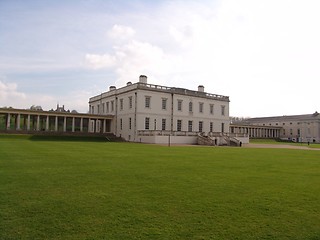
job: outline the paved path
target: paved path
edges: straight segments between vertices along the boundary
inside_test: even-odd
[[[285,144],[255,144],[257,143],[252,144],[248,143],[250,144],[243,144],[243,147],[246,148],[279,148],[292,149],[309,150],[314,150],[319,151],[320,149],[320,148],[312,148],[305,146],[300,146]]]

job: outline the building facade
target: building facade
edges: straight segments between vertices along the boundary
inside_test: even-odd
[[[206,93],[203,86],[199,86],[197,91],[180,88],[160,86],[147,83],[147,76],[140,75],[139,82],[133,84],[129,81],[125,87],[117,89],[113,86],[106,92],[89,99],[89,113],[99,115],[113,115],[113,121],[111,128],[112,132],[128,141],[139,142],[163,143],[167,141],[167,136],[172,137],[172,142],[176,138],[177,143],[194,143],[194,138],[198,133],[211,134],[229,134],[229,97],[215,94]]]
[[[280,116],[271,117],[253,118],[247,119],[240,122],[234,123],[230,126],[238,130],[239,128],[252,130],[253,131],[248,133],[253,137],[272,138],[279,138],[284,140],[288,140],[296,142],[309,142],[320,143],[320,115],[317,111],[316,113],[302,115]]]

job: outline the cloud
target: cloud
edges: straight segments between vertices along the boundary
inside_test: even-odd
[[[115,24],[110,31],[109,30],[107,35],[111,38],[118,40],[123,40],[131,38],[135,35],[135,30],[132,28],[128,26],[120,25]]]
[[[19,102],[25,100],[26,96],[25,94],[18,91],[17,88],[17,84],[15,83],[7,83],[3,81],[0,80],[0,99],[2,107],[5,106],[15,106],[16,102]]]

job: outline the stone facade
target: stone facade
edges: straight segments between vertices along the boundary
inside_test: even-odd
[[[213,132],[229,134],[229,97],[215,94],[206,93],[202,85],[199,86],[197,91],[180,88],[148,84],[146,76],[140,76],[139,82],[133,84],[129,81],[125,87],[117,89],[113,86],[109,87],[109,91],[93,97],[89,101],[89,110],[90,114],[106,115],[110,114],[114,117],[112,126],[112,130],[116,136],[122,136],[126,141],[143,142],[146,138],[146,131],[149,135],[168,135],[185,137],[195,136],[199,133],[207,134]]]

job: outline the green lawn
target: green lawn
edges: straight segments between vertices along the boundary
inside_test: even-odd
[[[254,139],[250,139],[250,143],[257,144],[278,144],[287,145],[300,146],[304,146],[312,148],[320,148],[320,144],[318,143],[309,143],[309,145],[306,143],[289,142],[283,141],[278,141],[274,139],[256,139],[252,138]]]
[[[100,139],[66,139],[34,138],[27,136],[10,136],[0,135],[0,239],[291,239],[302,239],[315,240],[320,238],[320,151],[285,149],[264,149],[225,147],[172,147],[126,143],[115,143],[105,142]]]

